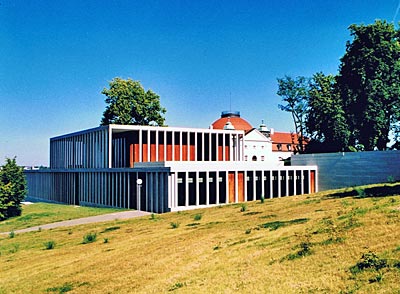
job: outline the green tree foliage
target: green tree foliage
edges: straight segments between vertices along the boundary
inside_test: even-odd
[[[311,140],[306,146],[307,152],[333,152],[347,149],[350,130],[349,132],[345,114],[342,103],[343,104],[337,89],[336,78],[332,75],[325,75],[322,73],[316,73],[310,81],[308,97],[308,105],[306,121],[306,128]]]
[[[372,150],[376,147],[381,150],[385,149],[389,140],[388,136],[391,128],[395,130],[400,118],[400,55],[399,32],[392,24],[378,20],[374,24],[366,25],[353,25],[349,27],[353,40],[347,43],[345,55],[342,57],[337,81],[344,104],[344,108],[349,126],[352,131],[350,139],[350,145],[362,144],[366,150]]]
[[[140,82],[129,79],[125,80],[120,78],[114,78],[109,84],[109,89],[105,88],[103,89],[102,93],[108,97],[105,100],[107,105],[101,121],[101,125],[115,124],[130,125],[156,125],[160,126],[164,125],[165,119],[163,115],[166,113],[166,109],[160,106],[160,97],[150,90],[145,91]]]
[[[331,152],[347,150],[363,150],[386,149],[390,140],[389,133],[393,132],[396,141],[400,141],[400,45],[399,41],[400,31],[395,29],[394,25],[383,21],[377,21],[370,25],[353,25],[349,27],[353,40],[346,45],[346,53],[341,59],[338,76],[326,75],[319,73],[315,74],[312,79],[301,77],[294,79],[287,77],[278,80],[278,93],[286,104],[278,106],[283,110],[291,112],[298,132],[303,140],[305,135],[309,136],[311,140],[307,145],[307,152]]]
[[[282,97],[282,99],[285,104],[280,104],[279,107],[281,110],[286,111],[291,113],[294,123],[296,132],[298,135],[298,150],[300,153],[304,152],[304,137],[306,128],[305,125],[305,120],[307,108],[308,94],[309,88],[308,90],[309,83],[307,78],[301,76],[294,79],[288,76],[283,77],[285,78],[278,78],[278,90],[277,94]]]
[[[21,208],[20,204],[24,199],[27,193],[26,188],[26,181],[23,169],[16,164],[16,158],[11,159],[7,158],[5,164],[0,169],[0,220],[6,219],[10,217],[17,216],[21,214]]]

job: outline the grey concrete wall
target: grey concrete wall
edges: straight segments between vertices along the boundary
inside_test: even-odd
[[[358,152],[331,153],[315,154],[304,154],[292,156],[291,161],[292,166],[301,165],[318,165],[318,175],[319,191],[361,185],[388,182],[389,178],[400,182],[400,150],[395,151],[380,151]]]

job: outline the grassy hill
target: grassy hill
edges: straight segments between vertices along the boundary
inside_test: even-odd
[[[101,208],[67,205],[44,203],[36,203],[33,205],[23,205],[23,214],[18,217],[14,217],[0,222],[0,233],[32,227],[44,224],[92,216],[122,211],[124,209],[108,208]]]
[[[156,215],[136,219],[33,232],[0,237],[0,293],[267,293],[400,293],[400,188],[400,184],[371,186],[299,196],[223,206],[206,209]]]

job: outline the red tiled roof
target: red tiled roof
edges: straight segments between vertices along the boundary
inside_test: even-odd
[[[274,132],[274,133],[270,135],[272,141],[275,143],[290,144],[294,142],[297,144],[298,140],[298,135],[294,133],[282,132]]]
[[[253,127],[244,119],[240,117],[222,117],[224,118],[220,118],[213,123],[212,124],[213,129],[224,129],[225,124],[229,121],[230,121],[233,126],[234,126],[235,130],[242,130],[247,131],[252,129]]]
[[[292,147],[289,151],[287,147],[288,144],[295,145],[299,144],[298,143],[298,135],[294,133],[280,132],[274,132],[274,133],[270,135],[272,142],[272,151],[285,151],[290,152],[294,150],[294,146],[290,146]],[[281,144],[281,149],[278,148],[278,144]]]

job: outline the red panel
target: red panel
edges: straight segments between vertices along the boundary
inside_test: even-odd
[[[244,173],[242,172],[238,172],[238,202],[244,202]]]
[[[142,154],[143,162],[148,162],[148,153],[147,155],[148,151],[148,144],[142,144]]]
[[[218,161],[223,161],[223,146],[218,146]]]
[[[315,171],[310,171],[310,193],[315,193],[316,189],[315,184]]]
[[[129,167],[132,168],[134,167],[134,144],[130,144],[129,147]]]
[[[229,191],[229,203],[235,203],[235,176],[234,172],[230,172],[228,173]]]
[[[190,145],[190,161],[194,161],[196,160],[195,155],[195,149],[196,151],[195,145]]]
[[[167,161],[172,161],[172,146],[173,145],[169,144],[167,146]]]
[[[229,150],[230,152],[229,146],[225,146],[225,160],[228,161],[230,160],[230,153]]]
[[[139,153],[139,144],[135,143],[134,146],[134,162],[140,162]]]
[[[182,145],[182,161],[187,161],[188,159],[188,147],[185,143],[185,145]]]
[[[158,161],[164,161],[164,144],[160,144],[158,148]]]
[[[156,144],[151,144],[150,147],[150,161],[153,162],[157,161],[156,146]]]
[[[175,145],[174,148],[175,156],[174,160],[176,161],[180,161],[180,145]]]

